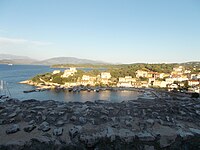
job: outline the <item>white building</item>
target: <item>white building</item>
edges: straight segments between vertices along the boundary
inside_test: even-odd
[[[118,87],[132,87],[133,86],[132,83],[136,81],[133,77],[132,79],[132,76],[124,76],[126,77],[121,77],[119,78],[119,82],[117,84]]]
[[[137,70],[136,72],[136,76],[137,78],[142,77],[147,77],[148,76],[148,72],[146,71],[141,70]]]
[[[72,76],[77,72],[76,68],[68,68],[70,69],[66,69],[64,72],[64,74],[60,77],[66,78],[70,76]]]
[[[101,78],[104,79],[110,79],[111,78],[111,74],[108,72],[102,72],[101,74]]]
[[[62,72],[59,70],[54,70],[52,74],[55,75],[53,74],[58,74]]]

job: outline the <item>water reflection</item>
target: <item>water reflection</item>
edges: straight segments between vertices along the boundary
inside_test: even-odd
[[[130,100],[134,100],[138,98],[139,93],[134,91],[110,91],[92,92],[83,91],[79,92],[70,92],[66,91],[64,92],[60,92],[58,95],[64,94],[64,101],[69,102],[69,101],[76,102],[83,102],[90,101],[101,100],[105,100],[113,102],[118,102]]]

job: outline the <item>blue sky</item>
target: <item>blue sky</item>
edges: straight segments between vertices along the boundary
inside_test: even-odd
[[[115,63],[125,63],[146,62],[150,63],[161,62],[173,62],[196,61],[200,60],[200,0],[108,0],[0,0],[0,53],[4,53],[28,56],[37,59],[43,59],[60,56],[84,58],[98,60]]]

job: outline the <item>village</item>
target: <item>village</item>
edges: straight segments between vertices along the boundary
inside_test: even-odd
[[[67,88],[67,89],[81,86],[84,87],[101,87],[124,88],[158,88],[165,89],[169,91],[191,92],[192,93],[200,93],[200,73],[191,73],[191,70],[187,70],[182,66],[173,67],[173,71],[170,73],[162,73],[154,72],[150,70],[137,70],[135,73],[135,77],[131,76],[124,76],[117,78],[112,77],[111,73],[107,71],[100,72],[98,75],[89,75],[83,72],[77,76],[78,71],[76,68],[72,67],[65,70],[64,73],[59,70],[54,70],[51,74],[39,76],[37,77],[37,81],[31,80],[24,81],[20,83],[23,83],[33,85],[38,87],[42,89],[57,88]],[[53,77],[57,77],[57,80],[54,80]],[[70,81],[69,78],[73,78]],[[61,80],[65,82],[61,83]],[[48,79],[46,78],[48,75]],[[72,77],[76,76],[75,78]]]

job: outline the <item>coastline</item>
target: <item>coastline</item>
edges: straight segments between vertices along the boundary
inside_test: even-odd
[[[22,101],[16,99],[8,98],[1,99],[0,104],[0,137],[5,137],[0,140],[0,149],[7,149],[36,148],[45,149],[49,148],[54,149],[64,148],[79,149],[97,148],[98,149],[121,148],[146,149],[178,149],[182,148],[191,149],[198,149],[200,146],[200,108],[199,99],[195,99],[178,97],[170,97],[163,92],[155,93],[162,98],[152,99],[125,101],[118,103],[111,103],[107,101],[100,101],[80,103],[81,102],[69,102],[67,103],[49,100],[49,101],[28,100]]]

